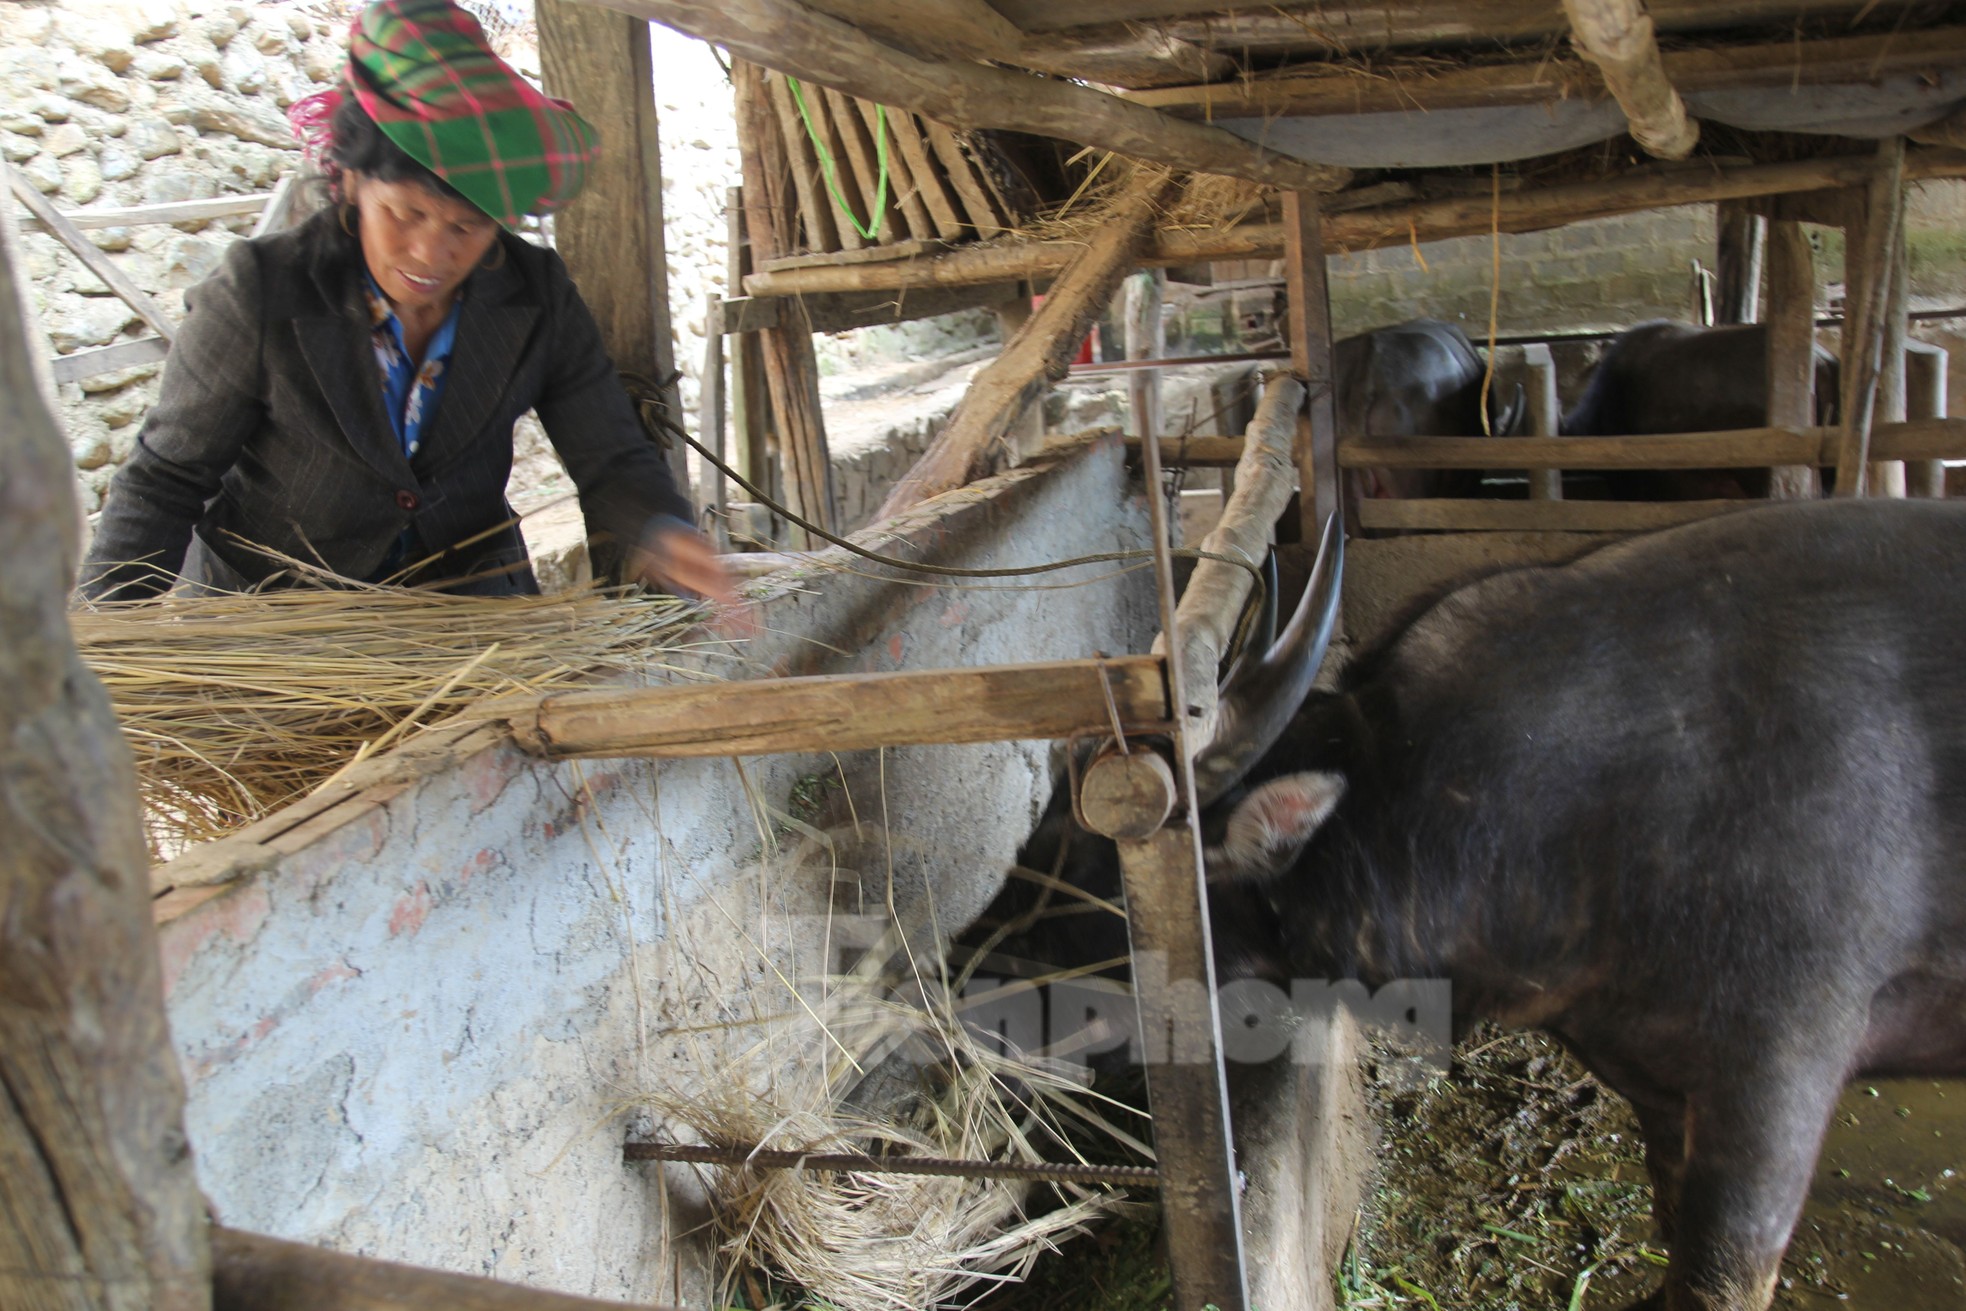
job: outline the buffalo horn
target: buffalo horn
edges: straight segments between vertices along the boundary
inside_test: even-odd
[[[1240,659],[1219,696],[1215,734],[1209,745],[1195,758],[1194,771],[1199,804],[1205,806],[1231,789],[1278,740],[1315,681],[1336,625],[1343,568],[1343,534],[1336,514],[1326,520],[1314,566],[1299,603],[1284,631],[1260,659]]]

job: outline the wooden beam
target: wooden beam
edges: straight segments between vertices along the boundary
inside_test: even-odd
[[[9,163],[6,168],[14,195],[40,223],[43,229],[51,234],[85,266],[100,279],[167,343],[174,339],[176,324],[107,254],[87,239],[68,217],[56,208]]]
[[[1282,187],[1320,191],[1341,189],[1350,179],[1350,170],[1305,163],[1205,124],[1185,122],[1078,83],[986,65],[924,60],[876,41],[851,25],[786,0],[603,0],[609,6],[726,47],[732,55],[778,68],[805,80],[894,107],[911,109],[954,127],[1012,130],[1067,139],[1182,170],[1230,175]]]
[[[1377,499],[1364,501],[1357,507],[1361,528],[1390,531],[1515,531],[1639,532],[1668,527],[1765,503],[1752,500],[1726,500],[1652,503],[1566,500],[1515,500],[1441,499]]]
[[[1842,434],[1836,460],[1838,497],[1863,496],[1869,491],[1869,466],[1882,350],[1897,244],[1904,239],[1903,137],[1892,137],[1880,144],[1875,169],[1869,183],[1861,234],[1849,233],[1846,238],[1846,290],[1851,288],[1853,271],[1861,277],[1861,291],[1845,321],[1841,381]]]
[[[1811,191],[1862,184],[1876,168],[1873,154],[1839,156],[1784,164],[1642,169],[1610,179],[1503,193],[1497,214],[1488,195],[1450,198],[1325,215],[1323,226],[1325,249],[1351,252],[1488,233],[1493,219],[1504,233],[1540,231],[1577,221],[1670,206]],[[1080,241],[1027,241],[961,249],[941,255],[885,264],[810,268],[749,275],[744,288],[751,295],[789,295],[823,291],[867,290],[1042,278],[1060,270],[1084,249]],[[1163,231],[1141,254],[1142,263],[1167,266],[1217,260],[1282,258],[1285,248],[1284,224],[1246,224],[1216,232]],[[1931,149],[1906,154],[1906,179],[1966,176],[1966,151]]]
[[[1019,284],[1009,282],[960,287],[935,287],[893,291],[824,293],[793,297],[746,297],[723,302],[725,332],[733,334],[754,332],[802,321],[813,332],[829,332],[909,321],[972,309],[1003,305],[1015,301]]]
[[[1106,691],[1109,685],[1121,725],[1128,733],[1164,731],[1170,714],[1160,658],[1131,656],[1112,660],[1084,660],[940,670],[785,678],[634,689],[595,689],[549,695],[511,720],[516,742],[530,752],[551,758],[696,757],[842,751],[894,746],[1061,738],[1112,729]]]
[[[925,61],[1014,60],[1025,41],[1025,34],[984,0],[806,0],[806,7],[853,26],[876,41]]]
[[[1602,75],[1585,61],[1537,52],[1521,59],[1431,72],[1423,81],[1387,77],[1382,70],[1320,64],[1252,79],[1127,92],[1127,100],[1183,118],[1310,117],[1518,105],[1545,105],[1571,99],[1597,99],[1611,92]],[[1966,61],[1966,27],[1945,27],[1910,34],[1894,33],[1738,46],[1711,46],[1667,52],[1660,57],[1662,78],[1680,93],[1871,83],[1879,77],[1916,74]]]
[[[675,375],[664,229],[660,136],[647,23],[570,0],[536,0],[540,53],[546,91],[576,100],[589,120],[604,125],[600,150],[581,195],[554,214],[554,243],[599,325],[607,352],[617,368],[663,382]],[[669,447],[668,462],[676,487],[689,496],[690,480],[684,447],[678,441]],[[622,542],[595,553],[595,577],[611,572],[609,557],[634,545]],[[660,388],[668,415],[681,421],[680,390],[672,383]]]
[[[1184,436],[1163,441],[1161,455],[1163,464],[1173,467],[1232,467],[1238,464],[1245,450],[1244,437],[1212,436]],[[1138,459],[1140,444],[1137,438],[1126,438],[1126,448],[1130,459]]]
[[[1646,152],[1663,159],[1678,160],[1688,156],[1700,138],[1697,123],[1690,119],[1664,68],[1651,19],[1639,0],[1562,0],[1573,30],[1573,41],[1582,56],[1595,66],[1626,117],[1631,135]]]
[[[1798,429],[1768,428],[1701,433],[1614,437],[1520,438],[1434,437],[1341,439],[1337,451],[1340,468],[1379,467],[1426,469],[1682,469],[1724,467],[1768,467],[1787,464],[1832,465],[1844,431],[1839,427],[1810,427]],[[1879,459],[1966,459],[1966,419],[1947,418],[1875,426],[1871,447]]]
[[[993,0],[993,7],[1025,33],[1038,34],[1074,32],[1114,25],[1153,22],[1181,38],[1229,49],[1264,51],[1282,48],[1361,50],[1463,43],[1488,45],[1562,35],[1568,25],[1559,0],[1285,0],[1282,4],[1233,8],[1229,4],[1186,0],[1076,0],[1068,5],[1052,0]],[[1855,13],[1864,6],[1854,0],[1646,0],[1660,31],[1684,31],[1788,23],[1814,13]]]
[[[27,339],[26,282],[15,269],[10,238],[0,234],[0,633],[0,935],[0,1307],[32,1311],[202,1311],[210,1296],[207,1221],[183,1124],[183,1078],[168,1033],[132,758],[102,688],[76,652],[66,618],[75,562],[73,460],[36,377],[35,362],[45,347]]]
[[[1816,420],[1814,295],[1816,290],[1813,251],[1799,221],[1787,218],[1768,219],[1766,243],[1768,424],[1772,427],[1802,429]],[[1810,499],[1818,494],[1819,475],[1813,462],[1772,467],[1769,494],[1772,499]]]
[[[1180,189],[1173,177],[1151,168],[1138,170],[1105,212],[1101,226],[1082,247],[1079,259],[1056,280],[1042,304],[999,356],[977,374],[954,413],[915,466],[888,494],[875,518],[887,518],[932,496],[964,485],[984,473],[991,451],[1015,429],[1026,409],[1042,396],[1049,383],[1065,376],[1071,357],[1122,279],[1134,266],[1158,213]]]
[[[1285,264],[1293,372],[1306,388],[1306,407],[1298,414],[1295,454],[1300,492],[1300,541],[1318,542],[1325,521],[1338,509],[1338,479],[1334,454],[1336,435],[1335,382],[1332,366],[1333,338],[1322,222],[1315,194],[1288,193],[1284,196]]]
[[[1150,360],[1165,356],[1162,320],[1165,274],[1158,269],[1132,275],[1126,281],[1124,335],[1127,360]],[[1161,375],[1158,369],[1141,369],[1128,372],[1129,409],[1135,437],[1162,433]]]
[[[633,1306],[615,1301],[604,1301],[373,1259],[220,1227],[213,1230],[212,1311],[452,1311],[637,1311]]]
[[[1237,445],[1242,447],[1235,465],[1234,489],[1225,502],[1221,519],[1199,545],[1203,551],[1261,564],[1297,484],[1294,448],[1306,391],[1302,382],[1288,373],[1269,374],[1257,413]],[[1188,731],[1195,741],[1205,743],[1215,739],[1217,703],[1215,675],[1253,585],[1249,570],[1204,558],[1197,563],[1177,607],[1175,629],[1180,639],[1182,668],[1190,673],[1185,685],[1189,710]]]

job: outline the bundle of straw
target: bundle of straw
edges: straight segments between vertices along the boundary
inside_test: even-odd
[[[391,746],[416,726],[434,723],[485,697],[549,688],[601,675],[662,669],[701,608],[670,598],[603,590],[541,597],[468,597],[388,587],[283,590],[250,595],[170,596],[148,601],[101,604],[70,615],[79,652],[107,689],[136,758],[147,831],[155,857],[228,832],[318,787],[349,764]]]
[[[862,1152],[1035,1163],[1072,1156],[1072,1139],[1088,1131],[1144,1153],[1145,1147],[1105,1118],[1099,1098],[1062,1068],[979,1037],[947,1001],[905,1001],[893,990],[848,988],[817,1007],[782,1016],[783,1029],[730,1059],[702,1091],[648,1093],[639,1101],[669,1124],[712,1144],[755,1144],[804,1152]],[[831,1173],[718,1166],[708,1189],[732,1283],[749,1266],[804,1291],[814,1305],[869,1311],[924,1311],[967,1304],[989,1286],[1025,1278],[1037,1257],[1127,1204],[1124,1194],[1059,1183],[1057,1205],[1044,1209],[1027,1206],[1027,1184],[998,1180],[875,1173]],[[868,1075],[885,1089],[880,1110],[852,1108]],[[803,1036],[828,1053],[824,1058],[783,1062]],[[892,1102],[897,1087],[912,1083],[912,1093]]]

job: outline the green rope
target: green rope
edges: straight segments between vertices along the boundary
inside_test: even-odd
[[[837,179],[837,162],[821,140],[812,120],[798,79],[788,76],[786,80],[819,160],[828,189],[838,208],[861,237],[869,241],[876,239],[886,205],[889,183],[888,144],[884,106],[876,106],[876,148],[878,181],[869,224],[863,224],[841,192]]]

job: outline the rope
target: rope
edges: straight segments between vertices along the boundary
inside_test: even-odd
[[[885,106],[876,106],[876,149],[878,180],[869,223],[863,224],[844,197],[837,181],[837,162],[821,140],[813,123],[798,79],[787,76],[786,81],[791,91],[800,115],[819,160],[828,190],[840,211],[860,236],[870,242],[876,240],[885,208],[889,185],[888,147]]]

